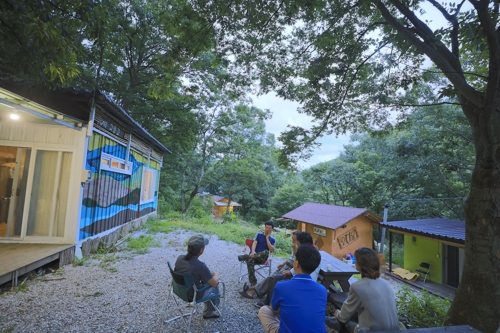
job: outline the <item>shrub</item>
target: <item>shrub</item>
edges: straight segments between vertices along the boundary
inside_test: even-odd
[[[392,245],[392,262],[398,266],[400,267],[404,267],[404,244],[394,243]],[[384,254],[387,261],[389,260],[389,246],[388,242],[386,242],[384,248]]]
[[[445,321],[447,318],[447,313],[450,306],[450,301],[437,296],[435,296],[424,290],[422,290],[418,293],[414,293],[409,287],[405,286],[396,294],[396,303],[398,311],[398,315],[407,328],[415,328],[438,327],[443,326]]]

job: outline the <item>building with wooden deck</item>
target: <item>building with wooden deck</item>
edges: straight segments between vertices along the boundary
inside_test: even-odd
[[[364,208],[356,208],[314,203],[306,203],[301,206],[283,215],[283,218],[289,219],[297,222],[297,230],[310,232],[318,249],[326,252],[341,260],[348,253],[352,254],[360,247],[364,247],[373,248],[373,227],[378,225],[382,220],[379,216]]]
[[[68,245],[68,250],[74,252],[74,245],[82,246],[85,241],[114,230],[130,222],[144,220],[157,210],[159,179],[163,156],[170,151],[144,129],[106,95],[98,91],[93,92],[68,88],[46,93],[41,93],[12,82],[0,81],[0,284],[6,268],[7,256],[15,256],[11,244],[53,244],[55,253],[60,253],[61,245]],[[17,269],[32,263],[20,262]],[[9,254],[4,253],[5,244],[9,244]]]
[[[455,220],[443,218],[432,218],[434,219],[411,220],[380,223],[380,227],[385,227],[389,231],[390,249],[392,249],[392,233],[404,234],[404,269],[414,272],[418,268],[421,262],[425,262],[430,264],[430,272],[427,279],[435,283],[457,288],[460,282],[461,274],[463,269],[465,241],[465,221]],[[390,251],[389,266],[393,265]]]

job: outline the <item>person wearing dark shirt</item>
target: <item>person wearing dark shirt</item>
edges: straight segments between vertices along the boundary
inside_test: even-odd
[[[326,333],[325,314],[327,299],[327,291],[324,286],[312,280],[310,274],[317,269],[321,260],[321,255],[317,249],[309,245],[301,245],[297,250],[294,262],[294,269],[296,273],[291,280],[283,281],[276,284],[270,306],[262,306],[259,311],[258,316],[264,329],[265,333]]]
[[[271,236],[274,228],[274,223],[268,220],[265,224],[265,228],[264,232],[258,232],[255,236],[251,251],[249,255],[242,255],[238,256],[238,261],[246,261],[247,265],[249,281],[251,286],[255,286],[257,284],[257,280],[255,274],[255,264],[261,264],[265,263],[268,258],[269,254],[274,250],[276,240]]]
[[[204,293],[196,295],[198,300],[208,296],[211,294],[218,294],[219,292],[218,288],[219,278],[218,274],[215,272],[211,272],[205,263],[199,260],[199,258],[204,252],[205,247],[210,242],[207,238],[200,234],[196,234],[188,239],[188,253],[185,255],[180,255],[176,261],[174,271],[181,273],[190,273],[193,275],[196,287],[199,289],[207,285],[211,287],[207,289]],[[219,315],[213,310],[215,310],[210,302],[205,302],[203,316],[204,319],[219,318]],[[220,298],[213,298],[214,305],[218,306],[220,302]],[[188,292],[188,297],[194,298],[194,291],[193,289]]]

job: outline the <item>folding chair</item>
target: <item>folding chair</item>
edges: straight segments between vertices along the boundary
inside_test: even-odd
[[[415,271],[419,273],[420,277],[424,276],[424,280],[423,283],[425,283],[426,279],[430,272],[430,264],[425,262],[421,262],[419,268]]]
[[[222,285],[222,293],[216,294],[212,294],[206,297],[197,300],[197,294],[202,293],[211,286],[205,286],[199,289],[196,288],[193,276],[190,272],[185,274],[176,272],[172,269],[170,262],[167,262],[168,266],[172,276],[172,280],[170,292],[167,301],[167,312],[168,310],[170,298],[174,299],[175,305],[170,310],[170,312],[179,312],[178,316],[165,320],[164,323],[169,323],[180,318],[182,318],[188,333],[191,333],[191,326],[193,314],[196,312],[197,305],[207,302],[211,302],[215,310],[220,316],[220,331],[222,331],[223,319],[223,312],[225,300],[225,284],[221,281],[219,281],[219,289]],[[215,306],[213,300],[218,297],[220,298],[220,302],[219,307]],[[188,297],[188,293],[192,288],[194,292],[193,298]],[[185,320],[187,316],[189,316],[189,320]],[[186,310],[190,312],[182,313]]]
[[[272,254],[270,251],[268,258],[264,263],[260,264],[255,264],[255,272],[261,276],[262,278],[266,278],[266,277],[271,275],[272,265]],[[247,270],[245,274],[242,268],[246,268],[247,260],[240,260],[240,276],[239,281],[241,282],[244,277],[248,275],[248,271]],[[246,239],[245,243],[244,254],[250,253],[251,251],[254,240],[252,239]],[[265,275],[263,274],[267,274],[267,276]]]

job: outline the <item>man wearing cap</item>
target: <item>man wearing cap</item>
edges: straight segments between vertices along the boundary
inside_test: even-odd
[[[268,220],[265,224],[265,228],[264,232],[260,232],[256,233],[250,254],[248,255],[242,255],[238,256],[238,261],[247,261],[247,265],[249,280],[251,286],[255,286],[257,284],[257,280],[255,276],[255,264],[262,264],[268,259],[269,253],[273,251],[275,246],[275,239],[271,235],[274,228],[274,223]]]
[[[197,295],[197,300],[206,297],[211,294],[219,294],[218,288],[219,278],[217,272],[210,272],[206,264],[198,259],[203,254],[205,247],[209,243],[209,239],[200,234],[195,234],[188,239],[188,250],[186,255],[180,255],[176,261],[174,271],[181,273],[190,273],[193,275],[196,286],[199,289],[207,285],[211,285],[203,294]],[[205,302],[203,316],[204,319],[217,318],[220,316],[214,311],[213,305],[209,302]],[[219,297],[212,300],[217,307],[220,301]],[[188,296],[192,298],[194,295],[194,290],[190,290]]]

